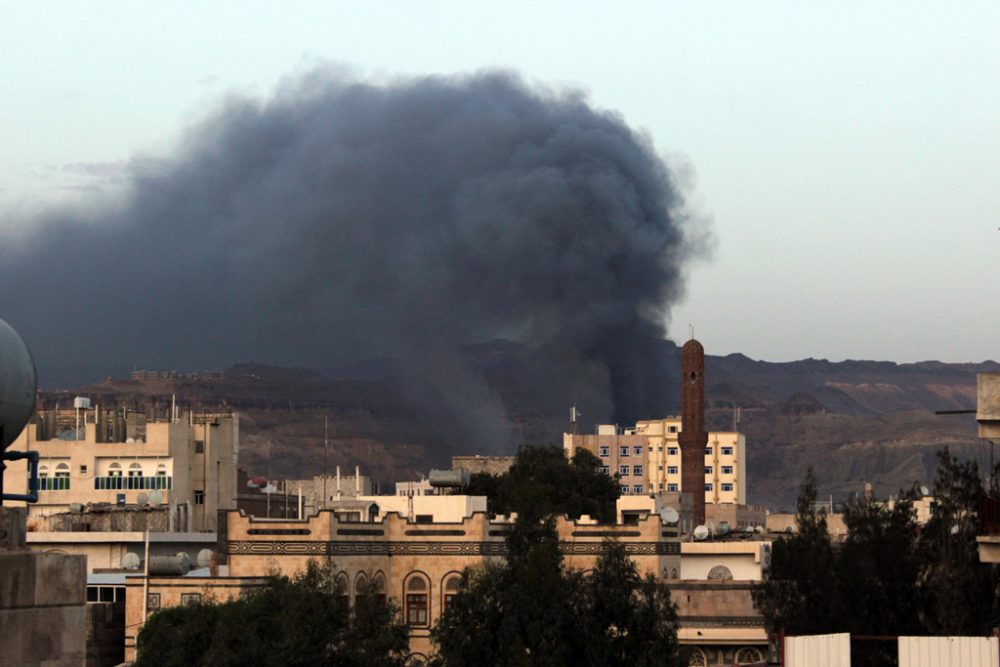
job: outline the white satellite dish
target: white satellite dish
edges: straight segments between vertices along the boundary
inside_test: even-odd
[[[0,438],[0,453],[18,437],[34,411],[37,386],[37,380],[34,362],[29,350],[17,332],[0,318],[0,424],[3,428]]]
[[[148,494],[144,493],[139,493],[137,496],[137,503],[140,505],[147,505],[149,502],[149,498]]]
[[[137,570],[139,567],[141,562],[139,557],[137,554],[129,552],[123,555],[121,561],[121,568],[128,570]]]
[[[700,525],[694,528],[693,535],[694,539],[698,541],[702,541],[708,538],[710,533],[708,528],[704,525]]]
[[[674,525],[678,523],[680,516],[676,509],[669,507],[663,507],[659,514],[663,522],[670,525]]]
[[[927,486],[921,486],[920,489],[922,496],[926,497],[930,495],[930,492]]]
[[[164,499],[162,491],[158,490],[153,490],[149,497],[149,501],[150,505],[154,507],[158,507],[162,504]]]
[[[205,548],[198,552],[196,560],[198,567],[202,568],[211,566],[214,555],[214,552],[210,549]]]

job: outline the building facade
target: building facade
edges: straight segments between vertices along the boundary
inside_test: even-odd
[[[239,449],[239,420],[236,414],[217,415],[188,413],[164,420],[148,420],[138,413],[124,414],[117,410],[83,409],[42,410],[11,446],[12,451],[39,451],[39,502],[28,506],[28,530],[38,529],[44,518],[93,505],[134,506],[151,504],[168,508],[168,525],[171,530],[186,532],[215,531],[217,512],[236,508],[236,461]],[[5,480],[8,491],[15,493],[27,493],[27,476],[8,471]]]
[[[618,474],[622,495],[645,495],[661,492],[686,492],[682,480],[683,459],[679,439],[682,423],[681,417],[668,417],[658,420],[639,421],[634,428],[622,429],[614,425],[599,425],[596,434],[563,434],[563,445],[567,456],[572,457],[578,449],[585,449],[600,458],[603,472],[610,475]],[[709,504],[732,503],[746,505],[746,439],[741,432],[708,432],[703,456],[705,501]]]
[[[230,591],[219,598],[226,599],[244,582],[256,582],[276,569],[289,576],[303,571],[311,560],[329,564],[336,576],[340,589],[353,599],[363,582],[371,585],[397,603],[410,630],[410,648],[414,660],[425,660],[434,653],[429,633],[458,586],[463,569],[505,556],[510,521],[501,517],[492,520],[481,510],[485,497],[429,496],[418,499],[434,504],[448,499],[458,503],[451,510],[442,506],[432,522],[420,522],[393,511],[382,513],[373,521],[360,521],[334,510],[324,510],[303,520],[265,520],[234,512],[225,513],[226,532],[220,534],[220,569],[228,575],[209,585],[202,585],[198,592],[211,592],[216,585]],[[610,536],[622,540],[642,575],[669,577],[680,569],[680,541],[664,535],[664,525],[658,516],[647,516],[629,525],[607,525],[557,518],[555,525],[566,566],[586,571],[594,567]],[[142,605],[133,601],[133,592],[142,591],[129,577],[127,626],[134,651],[134,638],[142,624]],[[151,578],[150,592],[175,585],[191,594],[197,591],[189,578]],[[388,504],[388,499],[401,497],[381,497],[375,501]],[[168,601],[161,597],[154,603],[165,606]],[[458,508],[463,508],[463,516],[453,515]]]

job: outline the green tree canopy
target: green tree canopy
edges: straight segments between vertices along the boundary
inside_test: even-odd
[[[292,578],[276,575],[263,587],[249,590],[239,599],[223,603],[208,601],[191,606],[168,608],[153,614],[138,634],[136,667],[214,666],[219,667],[250,665],[271,666],[363,666],[390,667],[402,665],[407,647],[407,630],[400,622],[395,607],[378,596],[359,590],[353,613],[348,609],[347,598],[336,589],[328,566],[310,562],[306,571]]]
[[[574,519],[587,514],[602,522],[613,523],[616,515],[615,503],[620,494],[617,479],[601,473],[601,461],[587,450],[578,450],[570,461],[561,448],[553,446],[527,446],[520,449],[514,464],[507,473],[497,476],[481,473],[472,476],[468,487],[462,488],[461,493],[487,496],[491,513],[508,515],[512,513],[529,514],[539,517],[564,514]]]

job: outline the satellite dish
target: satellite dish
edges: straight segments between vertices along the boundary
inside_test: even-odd
[[[25,343],[14,329],[0,318],[0,424],[3,428],[0,437],[0,451],[4,450],[18,437],[34,411],[37,387],[37,378],[33,359]]]
[[[676,509],[669,507],[664,507],[659,514],[663,522],[670,525],[673,525],[678,523],[680,516]]]
[[[926,497],[930,495],[930,492],[927,486],[921,486],[920,489],[922,496]]]
[[[154,507],[158,507],[162,504],[164,499],[162,491],[158,490],[153,490],[149,497],[149,504]]]
[[[137,496],[137,503],[140,505],[147,505],[150,501],[148,494],[144,493],[139,493]]]
[[[205,549],[199,550],[196,560],[198,567],[202,568],[211,566],[214,555],[214,552],[210,549]]]
[[[731,530],[730,525],[725,521],[721,521],[714,531],[719,536],[728,534]]]
[[[128,570],[137,570],[139,567],[141,562],[139,556],[134,553],[128,552],[121,557],[121,568]]]
[[[694,528],[693,535],[695,540],[699,541],[703,541],[709,537],[709,529],[704,525],[700,525]]]

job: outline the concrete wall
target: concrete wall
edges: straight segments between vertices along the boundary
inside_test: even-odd
[[[84,557],[55,554],[40,554],[17,548],[0,548],[0,628],[3,636],[0,642],[0,663],[3,667],[44,664],[49,667],[77,666],[84,664],[85,650],[86,590],[86,563]],[[0,508],[0,525],[23,521],[23,512],[12,513],[8,508]]]
[[[770,555],[771,543],[764,541],[734,541],[730,542],[685,542],[681,544],[681,565],[680,578],[684,580],[704,580],[726,578],[724,573],[727,569],[732,580],[743,581],[758,581],[762,579],[770,563]]]

